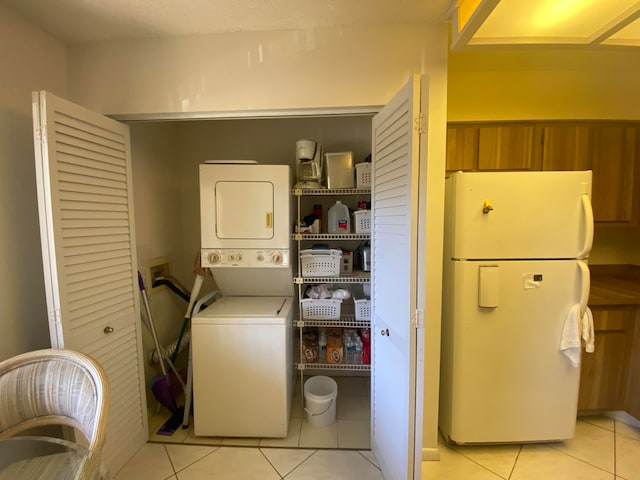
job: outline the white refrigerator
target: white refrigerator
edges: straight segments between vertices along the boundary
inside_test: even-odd
[[[593,217],[590,200],[591,171],[577,172],[457,172],[446,180],[441,379],[439,426],[446,440],[457,444],[538,442],[570,439],[575,431],[580,371],[560,349],[561,340],[566,337],[565,322],[573,321],[569,312],[585,312],[589,291],[589,272],[586,262],[593,240]]]

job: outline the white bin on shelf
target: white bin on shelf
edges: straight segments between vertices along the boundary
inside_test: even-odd
[[[340,320],[341,310],[342,299],[315,299],[305,298],[300,300],[302,311],[302,320]]]
[[[367,162],[355,164],[356,172],[356,187],[359,189],[371,189],[371,163]]]
[[[354,299],[355,309],[355,321],[369,321],[371,318],[371,303],[370,299]]]
[[[337,249],[323,250],[305,249],[300,252],[301,273],[303,277],[322,277],[339,276],[341,271],[342,251]]]
[[[370,233],[371,227],[371,210],[358,210],[353,213],[355,229],[354,230],[356,234],[365,233]]]
[[[304,384],[305,410],[308,422],[313,426],[318,427],[322,427],[330,425],[335,422],[336,412],[336,406],[338,390],[337,384],[332,378],[325,376],[313,376],[306,380]]]

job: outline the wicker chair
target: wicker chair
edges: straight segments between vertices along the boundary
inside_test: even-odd
[[[99,454],[104,443],[109,395],[109,389],[105,373],[98,363],[86,355],[75,351],[64,349],[45,349],[25,353],[6,360],[0,363],[0,438],[12,437],[31,428],[49,425],[63,425],[70,426],[82,433],[88,442],[88,449]]]

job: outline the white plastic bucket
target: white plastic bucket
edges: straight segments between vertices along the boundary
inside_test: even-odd
[[[313,426],[318,427],[322,427],[330,425],[335,422],[336,410],[336,404],[338,391],[337,384],[332,378],[325,376],[314,376],[306,380],[304,384],[305,410],[308,422]]]

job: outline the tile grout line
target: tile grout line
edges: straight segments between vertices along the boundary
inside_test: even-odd
[[[523,448],[523,444],[520,444],[519,449],[512,467],[510,472],[507,478],[507,480],[510,480],[512,476],[515,469],[516,465],[518,461]]]
[[[311,458],[320,450],[316,449],[315,449],[312,454],[309,455],[306,459],[296,466],[282,478],[285,479],[294,472]]]

